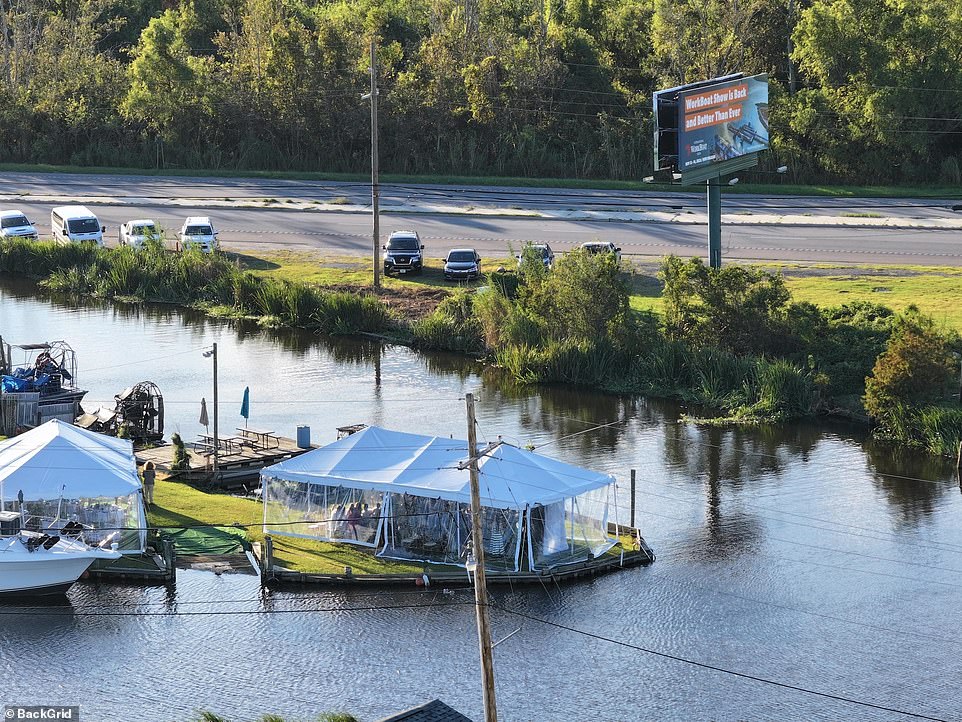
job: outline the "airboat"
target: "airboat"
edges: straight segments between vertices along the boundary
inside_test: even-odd
[[[17,427],[33,427],[54,418],[72,423],[80,411],[80,403],[87,391],[79,387],[77,380],[77,363],[75,351],[64,341],[23,344],[9,344],[0,339],[0,395],[15,399],[16,404],[0,406],[4,413],[1,426],[8,432]],[[8,413],[15,413],[15,418],[5,418]],[[16,411],[5,411],[14,407]]]

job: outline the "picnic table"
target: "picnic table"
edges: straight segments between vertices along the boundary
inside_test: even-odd
[[[263,430],[246,427],[236,427],[236,430],[242,434],[242,438],[253,443],[261,448],[266,449],[273,447],[279,449],[279,436],[273,431]]]
[[[218,449],[223,449],[227,455],[239,454],[242,450],[243,446],[249,443],[246,439],[242,437],[228,435],[230,436],[218,436],[217,441],[217,445]],[[212,451],[214,447],[214,436],[206,434],[199,434],[200,443]]]

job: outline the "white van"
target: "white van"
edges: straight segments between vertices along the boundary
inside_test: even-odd
[[[54,240],[62,243],[93,242],[102,246],[105,227],[101,225],[97,217],[86,206],[64,206],[53,208],[51,212],[51,227]]]

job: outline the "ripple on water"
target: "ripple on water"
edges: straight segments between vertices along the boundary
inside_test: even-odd
[[[650,650],[750,675],[948,719],[962,718],[954,683],[962,671],[953,619],[962,591],[962,499],[949,468],[909,453],[893,456],[866,443],[859,430],[801,424],[776,428],[706,429],[677,423],[682,409],[663,402],[589,393],[573,388],[513,389],[459,361],[363,342],[327,342],[299,334],[263,332],[166,309],[73,309],[19,295],[0,283],[0,333],[15,341],[64,338],[76,348],[90,399],[109,399],[125,385],[147,378],[159,383],[168,403],[168,431],[196,433],[199,397],[210,399],[210,362],[198,349],[218,341],[223,419],[234,422],[245,385],[251,387],[253,425],[292,435],[296,424],[310,424],[315,440],[328,441],[339,424],[363,422],[428,433],[464,435],[463,391],[477,391],[481,437],[548,444],[545,453],[619,476],[619,520],[628,520],[627,470],[637,469],[637,522],[660,558],[654,565],[584,582],[496,588],[494,602],[558,627],[492,609],[495,638],[521,630],[496,648],[499,705],[503,719],[700,720],[890,720],[893,714],[740,678],[644,652]],[[473,605],[433,607],[472,597],[403,590],[369,596],[358,592],[262,593],[256,578],[185,571],[174,589],[101,584],[77,586],[70,594],[71,609],[0,617],[0,666],[10,699],[30,699],[40,687],[57,703],[81,703],[91,719],[185,720],[204,707],[239,721],[274,712],[298,719],[341,708],[369,720],[437,696],[476,719],[482,717]],[[90,616],[89,612],[123,610],[123,616]],[[617,640],[621,645],[586,636],[572,630]],[[191,614],[245,610],[254,614]]]

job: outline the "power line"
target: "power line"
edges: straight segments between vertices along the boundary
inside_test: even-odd
[[[947,720],[901,709],[885,706],[866,701],[811,689],[800,686],[729,669],[719,666],[648,648],[622,640],[616,639],[541,618],[500,605],[490,605],[496,609],[509,614],[591,638],[675,661],[732,676],[846,703],[935,722],[949,722]]]

